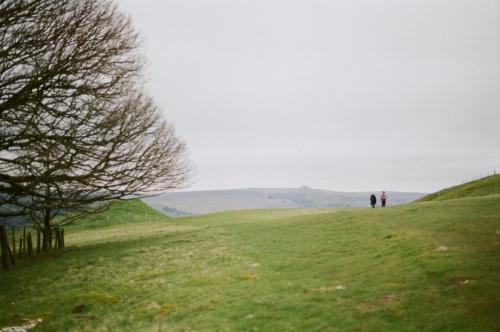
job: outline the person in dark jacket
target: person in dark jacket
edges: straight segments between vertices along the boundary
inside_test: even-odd
[[[370,203],[373,209],[374,207],[375,209],[376,201],[376,197],[373,193],[370,197]]]

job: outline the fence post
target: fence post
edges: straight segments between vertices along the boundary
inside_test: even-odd
[[[57,226],[55,229],[55,238],[54,245],[55,249],[59,249],[59,229]]]
[[[33,255],[33,245],[32,241],[31,232],[28,232],[27,237],[27,242],[28,256],[31,258]]]
[[[47,231],[48,239],[48,249],[52,249],[52,229],[50,229]]]
[[[63,250],[65,247],[64,232],[64,228],[62,228],[61,231],[61,243]]]
[[[60,233],[61,235],[61,230],[59,226],[58,225],[57,231],[57,235],[58,249],[61,249],[61,238]]]
[[[22,237],[21,239],[20,237],[19,244],[18,258],[21,259],[22,255],[23,241]]]
[[[15,227],[12,227],[12,253],[14,257],[16,255],[15,246],[16,246],[15,239]]]
[[[26,245],[27,247],[26,232],[26,227],[23,227],[23,255],[26,255],[27,250]]]
[[[63,248],[62,243],[62,228],[59,228],[58,231],[58,241],[59,249],[62,249]]]
[[[58,248],[60,249],[62,248],[61,233],[61,229],[58,225]]]
[[[7,248],[10,258],[12,266],[15,266],[15,260],[11,250],[9,245],[7,243]]]
[[[40,230],[41,229],[37,228],[37,254],[40,254],[41,247],[41,243]]]
[[[5,270],[10,268],[9,257],[9,251],[6,233],[5,227],[2,223],[0,226],[0,245],[2,253],[1,256],[2,266]]]

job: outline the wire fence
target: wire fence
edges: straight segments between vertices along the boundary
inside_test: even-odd
[[[10,227],[8,230],[4,225],[0,225],[0,236],[1,264],[3,269],[9,269],[15,266],[19,260],[33,258],[45,251],[54,249],[59,250],[65,248],[64,231],[62,227],[56,226],[50,229],[51,230],[44,235],[39,229],[24,226],[20,227]]]

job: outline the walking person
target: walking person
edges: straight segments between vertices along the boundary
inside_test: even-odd
[[[384,207],[386,206],[387,196],[386,192],[384,191],[383,191],[380,197],[381,201],[381,206]]]
[[[370,203],[373,209],[374,207],[375,209],[376,201],[376,197],[373,193],[370,197]]]

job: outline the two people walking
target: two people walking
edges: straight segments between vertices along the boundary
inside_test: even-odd
[[[384,191],[383,191],[380,197],[381,202],[381,206],[384,207],[386,206],[387,196],[386,192]],[[373,193],[370,197],[370,203],[373,209],[374,207],[375,209],[376,202],[377,204],[377,199],[375,195]]]

